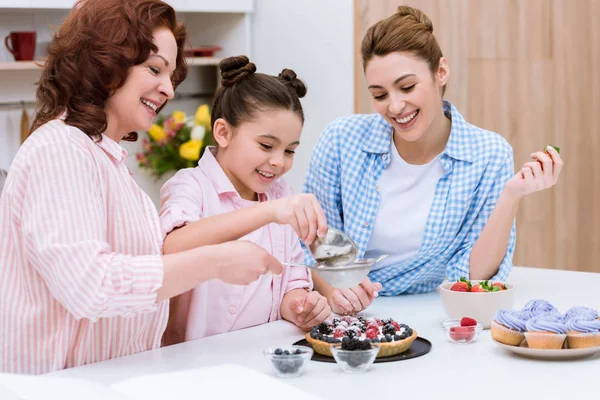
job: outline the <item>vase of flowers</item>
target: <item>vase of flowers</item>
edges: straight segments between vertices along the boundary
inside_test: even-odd
[[[143,150],[135,155],[140,167],[149,170],[158,181],[165,173],[195,166],[202,155],[207,145],[212,144],[209,106],[205,104],[198,107],[194,116],[189,118],[183,111],[175,111],[167,117],[160,115],[142,140]]]

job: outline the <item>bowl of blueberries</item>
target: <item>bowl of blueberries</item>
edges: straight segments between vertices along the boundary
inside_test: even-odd
[[[303,372],[306,362],[311,359],[314,352],[312,348],[301,346],[289,346],[284,348],[267,349],[262,351],[269,361],[278,377],[295,377],[300,376]]]
[[[362,341],[355,337],[354,338],[344,337],[341,344],[333,344],[331,347],[331,352],[335,360],[341,367],[343,371],[352,373],[359,372],[363,372],[367,371],[376,358],[380,348],[379,344],[366,340],[362,340]]]

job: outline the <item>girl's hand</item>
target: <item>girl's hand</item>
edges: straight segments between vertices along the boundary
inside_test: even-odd
[[[328,296],[328,300],[333,312],[339,315],[353,315],[367,308],[378,295],[378,293],[382,288],[381,283],[372,283],[369,278],[365,278],[360,284],[352,288],[347,288],[343,289],[335,288],[333,292]]]
[[[303,289],[296,289],[285,294],[282,303],[283,308],[287,305],[291,308],[286,314],[292,322],[305,331],[309,331],[314,326],[330,318],[331,314],[331,309],[325,297],[315,291],[308,292]]]
[[[506,188],[515,198],[520,198],[537,191],[548,189],[556,184],[563,166],[563,162],[558,152],[551,146],[547,146],[546,151],[542,151],[530,154],[534,161],[526,163],[519,172],[507,182]]]
[[[321,236],[325,236],[327,232],[327,224],[324,212],[316,198],[313,194],[299,194],[292,196],[276,200],[272,202],[273,208],[273,218],[275,223],[282,224],[288,224],[294,229],[300,238],[306,245],[310,245],[317,235]]]

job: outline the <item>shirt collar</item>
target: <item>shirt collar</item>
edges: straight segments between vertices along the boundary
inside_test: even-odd
[[[470,125],[465,121],[463,117],[453,105],[449,101],[443,100],[443,106],[445,115],[451,119],[451,132],[446,147],[442,153],[454,159],[468,161],[473,161],[472,140],[472,134]],[[390,152],[391,138],[393,128],[381,115],[377,114],[369,130],[369,133],[363,142],[362,148],[365,152],[382,154]]]
[[[219,195],[228,193],[239,197],[239,194],[218,162],[215,157],[217,150],[216,146],[207,146],[201,158],[198,163],[199,167],[213,186]],[[271,197],[269,193],[261,194],[260,192],[259,197],[259,201],[265,201]]]
[[[126,150],[111,138],[103,134],[102,135],[102,141],[95,141],[96,144],[119,163],[124,163],[128,154]]]

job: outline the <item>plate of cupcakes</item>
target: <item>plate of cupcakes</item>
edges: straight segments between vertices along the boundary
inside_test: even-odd
[[[597,310],[583,306],[572,307],[563,314],[554,306],[547,301],[539,299],[529,301],[522,310],[504,309],[498,310],[492,322],[491,333],[494,342],[508,351],[525,357],[552,360],[586,358],[600,352],[600,316]]]

